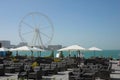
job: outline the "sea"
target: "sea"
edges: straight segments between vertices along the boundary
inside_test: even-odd
[[[81,55],[82,53],[84,58],[98,57],[112,58],[115,59],[120,59],[120,50],[103,50],[101,51],[80,51]],[[33,55],[34,57],[38,57],[38,56],[42,57],[46,57],[51,56],[49,55],[53,52],[51,51],[47,51],[39,52],[33,52],[33,53],[30,51],[23,51],[25,52],[21,51],[17,53],[20,55],[26,56],[24,55],[29,56]],[[78,56],[78,51],[70,51],[72,52],[68,51],[64,51],[62,52],[64,56],[64,57],[73,56]],[[55,50],[54,52],[53,50],[54,54],[54,57],[56,57],[56,54],[59,53],[59,52]],[[15,50],[13,53],[12,51],[12,55],[15,56],[17,52]]]

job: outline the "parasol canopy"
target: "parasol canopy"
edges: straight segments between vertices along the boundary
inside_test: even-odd
[[[0,51],[8,51],[10,50],[4,47],[2,47],[1,46]]]
[[[102,51],[102,49],[96,47],[92,47],[87,50],[96,51]]]
[[[78,45],[71,45],[73,46],[69,46],[65,48],[60,49],[57,51],[76,51],[80,50],[84,50],[86,49]]]
[[[69,56],[72,50],[73,51],[78,51],[78,55],[80,55],[80,51],[83,50],[84,50],[86,49],[78,45],[72,45],[58,50],[59,51],[70,51]]]
[[[95,51],[102,51],[102,49],[96,47],[92,47],[87,50],[94,51],[94,57],[95,55]]]

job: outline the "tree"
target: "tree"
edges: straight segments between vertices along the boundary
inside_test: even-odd
[[[54,58],[54,52],[53,49],[49,57],[52,58]]]

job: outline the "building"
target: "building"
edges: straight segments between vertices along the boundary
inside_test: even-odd
[[[20,42],[17,46],[18,47],[25,46],[29,45],[25,42]]]
[[[62,48],[62,45],[48,45],[48,50],[57,50]]]
[[[11,44],[9,40],[0,40],[0,47],[10,48],[11,46]]]
[[[2,43],[0,43],[0,49],[2,47]]]

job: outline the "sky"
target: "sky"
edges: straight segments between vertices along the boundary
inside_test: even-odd
[[[120,31],[120,0],[1,0],[0,3],[0,40],[10,40],[11,42],[11,44],[17,44],[22,41],[21,40],[19,36],[19,25],[22,18],[26,15],[32,12],[39,12],[44,14],[48,16],[52,22],[53,23],[54,31],[54,35],[52,39],[51,44],[56,45],[60,45],[67,46],[77,44],[83,47],[88,48],[94,46],[95,46],[102,49],[120,49],[120,35],[119,37]]]

